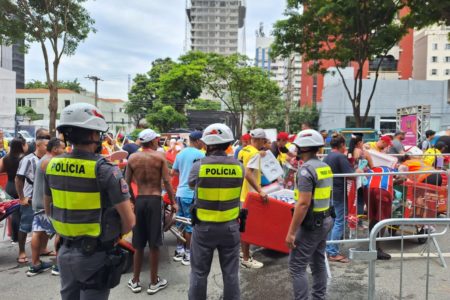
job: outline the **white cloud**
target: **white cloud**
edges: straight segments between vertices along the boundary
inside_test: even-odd
[[[175,59],[182,53],[185,37],[185,0],[99,0],[87,2],[86,7],[96,22],[94,26],[97,30],[96,34],[91,34],[85,42],[80,44],[74,56],[62,58],[60,69],[59,78],[63,80],[72,80],[77,78],[87,90],[93,90],[93,83],[83,77],[90,75],[96,75],[104,79],[99,84],[99,93],[101,97],[122,98],[127,99],[128,74],[134,75],[148,71],[151,61],[160,57],[171,57]],[[279,0],[247,0],[247,55],[254,57],[255,40],[254,33],[260,22],[264,22],[267,34],[276,20],[281,18],[285,3]],[[45,80],[44,66],[41,48],[34,43],[26,57],[26,80]]]

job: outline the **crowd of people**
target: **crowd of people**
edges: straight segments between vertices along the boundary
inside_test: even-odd
[[[443,169],[448,148],[444,141],[433,142],[435,131],[426,131],[426,139],[418,145],[425,155],[419,157],[404,147],[405,132],[382,136],[376,141],[365,142],[362,134],[354,133],[348,141],[343,135],[313,130],[306,122],[298,134],[279,132],[272,142],[264,129],[256,128],[242,135],[237,146],[233,149],[234,137],[227,125],[213,124],[204,129],[191,132],[187,140],[168,138],[162,144],[161,135],[150,129],[142,130],[135,142],[122,133],[112,134],[97,108],[88,104],[77,104],[66,107],[60,116],[59,138],[51,137],[46,129],[37,129],[35,142],[29,146],[23,138],[18,137],[7,143],[0,132],[0,171],[7,174],[6,193],[20,202],[20,209],[11,214],[11,241],[18,244],[17,263],[29,265],[26,275],[31,277],[48,270],[61,277],[61,295],[63,299],[108,299],[110,288],[117,286],[118,270],[123,261],[115,246],[119,237],[133,229],[132,244],[134,250],[133,275],[126,284],[133,293],[142,292],[141,271],[145,247],[150,247],[150,281],[146,293],[154,294],[168,286],[168,281],[159,275],[158,268],[160,248],[163,244],[164,218],[167,209],[193,222],[183,227],[183,240],[178,240],[172,260],[191,267],[189,299],[207,299],[206,287],[214,250],[218,250],[224,285],[224,299],[240,299],[238,269],[259,269],[265,265],[253,257],[250,245],[239,238],[245,222],[241,208],[250,192],[256,193],[265,202],[270,198],[266,187],[276,184],[295,192],[296,203],[290,228],[286,236],[286,244],[291,250],[289,265],[296,299],[306,299],[309,294],[306,273],[307,264],[311,266],[313,273],[313,297],[323,299],[326,294],[325,254],[331,262],[349,263],[348,259],[336,243],[326,244],[326,240],[340,240],[344,234],[349,182],[354,185],[357,215],[368,214],[369,232],[379,221],[391,217],[394,180],[408,180],[440,185],[443,179],[440,174],[425,174],[421,176],[376,176],[344,178],[333,178],[333,174],[374,173]],[[284,175],[270,182],[262,172],[261,161],[270,152],[284,169]],[[374,163],[373,152],[398,155],[397,166],[384,167]],[[126,151],[128,155],[121,163],[123,170],[109,160],[116,151]],[[31,257],[29,261],[25,246],[27,237],[31,232]],[[378,247],[377,259],[390,259],[390,255]],[[57,263],[43,261],[44,256],[58,256]],[[54,250],[49,250],[48,241],[54,236]],[[331,147],[329,153],[324,152],[324,146]],[[357,226],[366,229],[360,220]]]

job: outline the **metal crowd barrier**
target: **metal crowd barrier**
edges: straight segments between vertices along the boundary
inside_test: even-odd
[[[359,173],[345,174],[334,174],[333,179],[344,178],[344,185],[354,190],[343,194],[343,199],[333,199],[333,202],[344,201],[344,227],[342,239],[338,240],[328,240],[326,244],[357,244],[370,242],[374,231],[381,224],[385,224],[384,219],[393,219],[399,223],[395,226],[393,221],[389,223],[387,234],[376,237],[376,241],[382,241],[412,239],[416,239],[421,243],[426,243],[431,238],[436,247],[442,266],[447,267],[441,251],[435,237],[444,235],[448,232],[449,226],[445,226],[442,230],[437,230],[422,220],[436,219],[441,215],[450,216],[449,197],[448,191],[450,186],[448,173],[444,171],[420,171],[416,172]],[[359,191],[350,185],[356,185],[357,181],[376,176],[380,179],[389,182],[391,180],[396,183],[392,188],[392,194],[385,192],[381,189],[374,191],[362,186],[363,191]],[[425,175],[439,177],[447,181],[445,185],[420,183],[413,180]],[[366,225],[370,225],[372,221],[378,221],[370,234]],[[364,213],[358,210],[358,202],[361,210],[364,199]],[[384,212],[383,216],[377,216],[377,212]],[[411,222],[410,220],[421,220],[417,223]],[[406,181],[399,181],[406,178],[410,178]]]
[[[350,249],[350,258],[352,259],[369,261],[368,280],[368,300],[374,300],[376,295],[376,266],[375,262],[377,258],[377,252],[376,243],[378,239],[377,236],[380,231],[387,226],[400,225],[444,225],[447,229],[450,224],[450,218],[443,218],[439,219],[433,218],[426,218],[422,219],[418,218],[414,218],[410,219],[387,219],[380,222],[375,226],[370,234],[369,243],[369,251],[362,251],[354,249]],[[433,242],[436,247],[437,243],[430,232],[428,232],[427,237],[428,237],[426,250],[427,254],[426,268],[425,299],[429,299],[430,283],[430,243]],[[402,299],[403,295],[403,274],[404,276],[403,268],[404,258],[403,243],[404,239],[402,235],[401,244],[401,254],[400,269],[399,288],[398,299]],[[423,256],[425,251],[421,252]]]

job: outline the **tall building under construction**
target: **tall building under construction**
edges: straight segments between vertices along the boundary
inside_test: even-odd
[[[187,20],[186,25],[186,51],[192,50],[196,50],[204,52],[212,52],[227,55],[237,53],[239,45],[239,29],[245,26],[246,5],[244,1],[230,0],[187,0],[186,5]]]

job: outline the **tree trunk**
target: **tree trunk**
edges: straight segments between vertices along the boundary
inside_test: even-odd
[[[56,84],[52,84],[49,88],[50,95],[49,104],[48,109],[49,107],[49,116],[50,114],[49,123],[49,131],[52,137],[56,136],[56,120],[57,116],[58,100],[58,88]]]

